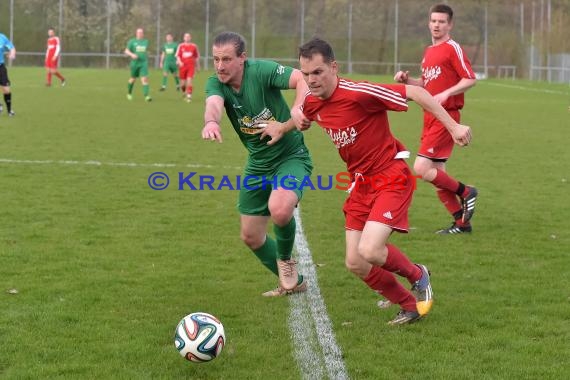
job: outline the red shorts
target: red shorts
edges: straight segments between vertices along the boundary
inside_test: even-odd
[[[425,112],[424,115],[424,125],[421,138],[421,142],[418,155],[436,160],[445,161],[449,158],[452,152],[454,145],[453,139],[451,135],[439,120],[438,120],[430,113]],[[460,114],[459,110],[446,110],[456,122],[460,123]]]
[[[51,69],[56,69],[58,68],[59,56],[55,61],[51,58],[53,57],[48,57],[45,61],[45,67]]]
[[[193,78],[195,73],[195,66],[193,65],[185,65],[179,68],[179,78],[183,80],[187,79],[188,78]]]
[[[383,181],[383,186],[377,186],[363,182],[363,184],[354,188],[345,202],[343,209],[345,216],[345,229],[362,231],[367,221],[374,221],[387,225],[400,232],[407,232],[409,227],[408,212],[416,185],[416,178],[412,173],[405,161],[395,159],[392,165],[381,173],[382,178],[395,180]]]

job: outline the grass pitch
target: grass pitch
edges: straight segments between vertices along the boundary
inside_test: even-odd
[[[0,114],[0,377],[8,379],[43,378],[89,378],[302,379],[294,357],[294,346],[288,326],[289,300],[261,298],[260,293],[275,286],[277,280],[261,267],[240,241],[235,191],[179,191],[175,184],[179,172],[221,177],[239,175],[247,155],[225,119],[223,145],[201,141],[204,83],[208,73],[198,74],[193,104],[186,104],[171,86],[165,93],[159,92],[159,72],[151,73],[153,103],[144,103],[140,83],[136,85],[132,103],[125,99],[128,71],[64,70],[68,86],[45,88],[43,68],[14,68],[9,71],[13,84],[14,119]],[[430,185],[419,182],[411,212],[412,233],[392,238],[413,260],[429,265],[436,299],[432,313],[419,323],[397,329],[386,325],[397,309],[380,310],[375,307],[376,296],[344,268],[343,191],[306,191],[302,204],[302,220],[319,277],[319,285],[351,379],[405,378],[410,379],[564,379],[570,366],[570,258],[568,143],[570,139],[569,88],[559,84],[483,80],[467,94],[463,121],[474,128],[474,144],[455,151],[448,170],[459,179],[477,186],[480,192],[472,236],[436,236],[432,232],[450,222]],[[174,349],[173,336],[177,321],[192,311],[207,311],[223,321],[228,342],[221,356],[212,363],[197,365],[185,362]],[[305,136],[314,159],[315,175],[332,175],[345,169],[328,137],[315,125]],[[412,104],[406,114],[391,114],[392,130],[415,153],[422,124],[419,108]],[[146,183],[150,174],[160,170],[171,177],[171,185],[164,191],[152,191]]]

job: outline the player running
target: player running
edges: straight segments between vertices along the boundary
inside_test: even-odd
[[[206,87],[206,105],[202,138],[208,140],[222,142],[220,122],[224,109],[234,129],[248,152],[247,162],[242,179],[251,176],[247,186],[242,186],[239,193],[238,208],[240,213],[241,239],[254,253],[265,267],[280,278],[276,289],[263,293],[264,296],[273,297],[307,291],[307,283],[297,271],[295,261],[291,258],[297,225],[293,213],[303,194],[302,189],[296,188],[290,190],[277,186],[284,178],[301,179],[311,174],[312,162],[302,134],[295,129],[295,123],[301,121],[298,114],[295,120],[291,118],[290,110],[282,94],[284,89],[296,89],[295,105],[300,105],[307,88],[300,71],[274,62],[261,60],[249,61],[246,56],[245,41],[241,35],[231,32],[223,32],[215,38],[212,50],[216,75],[209,78]],[[267,225],[271,219],[276,240],[267,234]]]
[[[2,89],[4,101],[5,102],[8,114],[9,117],[15,116],[15,112],[12,109],[12,96],[10,86],[10,81],[8,76],[8,72],[4,61],[5,57],[5,52],[8,52],[8,58],[13,61],[16,57],[16,50],[14,45],[4,34],[0,33],[0,86]],[[2,113],[3,109],[2,105],[0,103],[0,113]]]
[[[47,48],[45,57],[46,79],[46,86],[50,87],[52,83],[52,75],[55,75],[61,82],[61,87],[65,86],[66,81],[62,74],[58,70],[59,63],[59,59],[61,54],[61,46],[59,37],[55,35],[55,31],[52,27],[48,31]]]
[[[176,58],[179,69],[179,74],[182,85],[182,89],[185,94],[186,101],[191,103],[193,88],[192,84],[195,71],[200,69],[199,53],[198,46],[191,42],[191,33],[184,33],[183,42],[179,44],[176,53]]]
[[[429,27],[432,38],[432,45],[426,48],[421,66],[423,75],[417,79],[409,77],[408,72],[399,71],[394,78],[397,82],[423,87],[443,106],[456,122],[460,123],[460,111],[464,105],[464,92],[476,84],[476,79],[469,60],[467,56],[459,44],[450,38],[450,32],[453,26],[453,11],[447,4],[437,4],[430,9]],[[452,226],[436,231],[440,234],[452,234],[469,233],[473,230],[470,221],[474,213],[478,192],[475,187],[467,186],[450,176],[446,171],[446,164],[452,153],[454,142],[452,137],[441,122],[429,112],[425,111],[424,116],[424,126],[421,138],[421,144],[414,165],[414,171],[421,176],[423,180],[431,183],[436,187],[438,197],[454,219]]]
[[[152,99],[149,94],[148,71],[148,48],[149,44],[148,40],[144,38],[144,31],[141,27],[136,30],[136,36],[128,41],[127,46],[124,53],[131,58],[130,67],[130,77],[128,81],[128,88],[127,99],[132,101],[132,92],[136,78],[140,77],[143,88],[143,94],[145,98],[145,101],[150,102]]]
[[[173,75],[176,85],[177,92],[180,88],[180,81],[178,75],[178,69],[177,64],[176,55],[178,44],[177,42],[174,42],[172,34],[168,33],[165,37],[166,41],[162,47],[161,51],[160,60],[160,67],[162,70],[163,77],[162,78],[162,83],[160,91],[165,91],[167,85],[168,75],[171,74]]]
[[[383,85],[338,78],[338,66],[331,46],[325,41],[315,38],[299,48],[300,69],[310,90],[304,101],[302,111],[306,117],[302,129],[307,129],[312,121],[316,121],[332,139],[345,163],[353,181],[350,193],[344,204],[346,245],[346,267],[372,289],[386,297],[390,302],[400,305],[401,310],[388,324],[396,325],[414,322],[429,312],[433,302],[433,296],[428,269],[425,265],[413,264],[404,253],[388,241],[393,232],[408,232],[408,209],[411,203],[414,186],[412,173],[404,160],[409,154],[401,143],[395,139],[390,130],[387,111],[407,111],[407,99],[412,99],[442,122],[458,144],[467,145],[471,139],[470,128],[456,123],[430,94],[420,87],[400,85]],[[394,273],[406,278],[411,285],[412,292],[405,289],[395,277]]]

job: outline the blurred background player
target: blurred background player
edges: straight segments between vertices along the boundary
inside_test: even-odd
[[[166,42],[162,45],[160,60],[160,67],[162,70],[162,83],[160,91],[164,91],[167,85],[168,75],[171,74],[173,75],[176,85],[177,92],[179,89],[179,80],[177,62],[176,58],[176,54],[178,43],[173,41],[173,37],[170,33],[165,36]]]
[[[13,61],[16,57],[16,50],[13,44],[4,34],[0,33],[0,87],[2,87],[3,95],[9,117],[16,115],[12,109],[12,99],[11,94],[10,83],[7,70],[4,59],[5,52],[8,52],[8,58]],[[3,108],[0,103],[0,113],[2,112]]]
[[[243,178],[251,177],[239,192],[238,209],[240,213],[241,238],[266,268],[279,277],[279,286],[262,294],[267,297],[276,297],[307,291],[307,281],[297,272],[296,261],[291,258],[296,233],[295,208],[302,198],[303,189],[293,186],[293,190],[272,184],[272,179],[277,183],[282,183],[284,177],[300,180],[310,176],[312,169],[312,162],[302,134],[294,128],[300,120],[299,114],[292,115],[281,90],[296,89],[295,105],[297,109],[308,89],[299,70],[270,61],[261,60],[249,61],[246,54],[244,37],[234,32],[225,32],[216,36],[212,49],[216,74],[208,79],[206,86],[206,102],[202,139],[223,142],[220,123],[224,109],[235,131],[248,152],[248,156]],[[269,221],[273,223],[275,240],[266,233]]]
[[[145,98],[145,101],[150,102],[152,99],[149,94],[148,71],[148,47],[149,43],[147,39],[144,38],[144,31],[141,27],[136,30],[136,36],[128,41],[127,46],[124,53],[131,58],[130,67],[130,77],[128,81],[128,90],[127,99],[132,101],[132,92],[136,78],[140,77],[143,89],[143,94]]]
[[[176,54],[176,58],[179,69],[179,73],[182,91],[185,93],[186,101],[190,102],[192,97],[193,87],[192,83],[195,71],[200,69],[199,53],[198,46],[191,42],[191,33],[184,33],[183,42],[179,44]]]
[[[408,72],[398,71],[394,78],[398,82],[423,87],[442,105],[455,121],[460,122],[460,111],[464,104],[464,92],[476,84],[476,79],[469,60],[467,56],[459,44],[450,38],[450,32],[453,26],[453,11],[448,5],[438,4],[431,7],[429,14],[429,26],[433,44],[425,49],[423,59],[421,64],[422,74],[421,78],[410,78]],[[446,163],[451,155],[454,143],[452,137],[438,120],[430,112],[424,112],[424,127],[422,133],[420,147],[414,165],[414,170],[425,181],[432,183],[437,189],[437,195],[454,220],[451,226],[436,232],[440,234],[451,234],[468,233],[472,231],[470,221],[475,210],[475,204],[478,192],[474,187],[467,186],[450,176],[446,171]]]
[[[59,59],[61,51],[61,47],[59,37],[55,35],[55,32],[53,28],[49,28],[48,33],[47,46],[45,59],[46,77],[46,86],[51,86],[52,82],[52,74],[59,78],[61,82],[61,86],[65,86],[66,82],[64,77],[60,73],[58,70]]]

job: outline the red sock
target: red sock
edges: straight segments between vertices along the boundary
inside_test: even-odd
[[[193,86],[187,86],[186,91],[186,92],[188,95],[192,95]]]
[[[49,85],[51,85],[52,79],[52,74],[53,73],[49,72],[47,74],[47,82],[45,82]]]
[[[408,279],[411,285],[421,278],[422,274],[421,270],[408,259],[406,255],[402,252],[395,246],[391,244],[387,244],[388,252],[387,259],[382,268],[390,272],[395,273]]]
[[[394,304],[399,304],[401,308],[407,311],[416,311],[416,298],[406,289],[402,285],[395,277],[392,273],[385,270],[378,266],[374,265],[367,276],[364,281],[369,287],[385,297],[387,299]]]
[[[55,71],[55,75],[62,81],[63,81],[65,80],[63,76],[57,71],[56,73]]]
[[[447,190],[454,193],[457,193],[459,186],[459,182],[450,176],[444,171],[436,168],[437,173],[435,178],[430,182],[439,189]]]
[[[456,194],[450,191],[437,188],[437,195],[441,202],[446,208],[451,215],[453,215],[461,211],[462,207]]]

